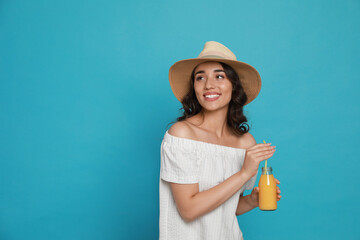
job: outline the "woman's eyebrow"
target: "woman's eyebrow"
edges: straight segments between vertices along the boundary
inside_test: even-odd
[[[224,70],[220,69],[215,69],[214,72],[224,72]],[[205,73],[205,71],[203,70],[199,70],[201,71],[198,71],[194,74],[197,75],[195,74]]]
[[[205,71],[203,70],[199,70],[201,71],[197,71],[195,74],[195,75],[201,73],[205,73]]]

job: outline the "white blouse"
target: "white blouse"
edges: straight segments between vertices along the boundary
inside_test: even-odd
[[[234,174],[241,170],[244,160],[246,150],[242,149],[225,146],[184,138],[178,137],[171,135],[166,130],[161,146],[161,163],[159,188],[160,200],[160,216],[159,220],[160,240],[218,240],[222,239],[231,240],[241,240],[243,235],[239,227],[236,215],[236,210],[240,194],[246,189],[251,190],[254,186],[257,175],[253,176],[241,189],[225,202],[217,208],[210,212],[190,222],[184,221],[178,211],[171,190],[169,182],[184,184],[188,184],[199,183],[199,192],[204,191],[213,187],[219,184]]]

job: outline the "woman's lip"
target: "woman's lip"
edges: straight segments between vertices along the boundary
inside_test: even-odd
[[[212,98],[208,98],[204,96],[205,100],[208,101],[213,101],[217,100],[220,96],[219,94],[219,96]]]
[[[220,93],[214,92],[208,92],[204,94],[204,96],[209,95],[220,95]]]

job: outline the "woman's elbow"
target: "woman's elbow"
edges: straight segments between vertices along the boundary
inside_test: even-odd
[[[182,210],[178,212],[180,213],[180,215],[184,221],[189,223],[190,222],[195,221],[193,220],[197,219],[197,217],[194,213],[194,211],[190,210]]]

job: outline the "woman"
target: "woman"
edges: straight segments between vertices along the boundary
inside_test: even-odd
[[[258,187],[254,188],[250,195],[243,196],[243,191],[247,189],[251,190],[254,186],[260,162],[271,157],[275,151],[275,147],[268,144],[258,144],[250,133],[246,118],[243,113],[243,106],[249,103],[258,95],[261,85],[260,75],[251,65],[237,61],[235,56],[230,50],[220,43],[212,41],[206,43],[203,50],[197,58],[179,61],[170,68],[169,76],[170,84],[175,95],[183,105],[184,113],[172,127],[166,132],[161,145],[160,196],[160,240],[219,239],[243,239],[242,233],[239,227],[236,216],[252,210],[258,206]],[[280,190],[277,186],[278,200],[280,200]]]

